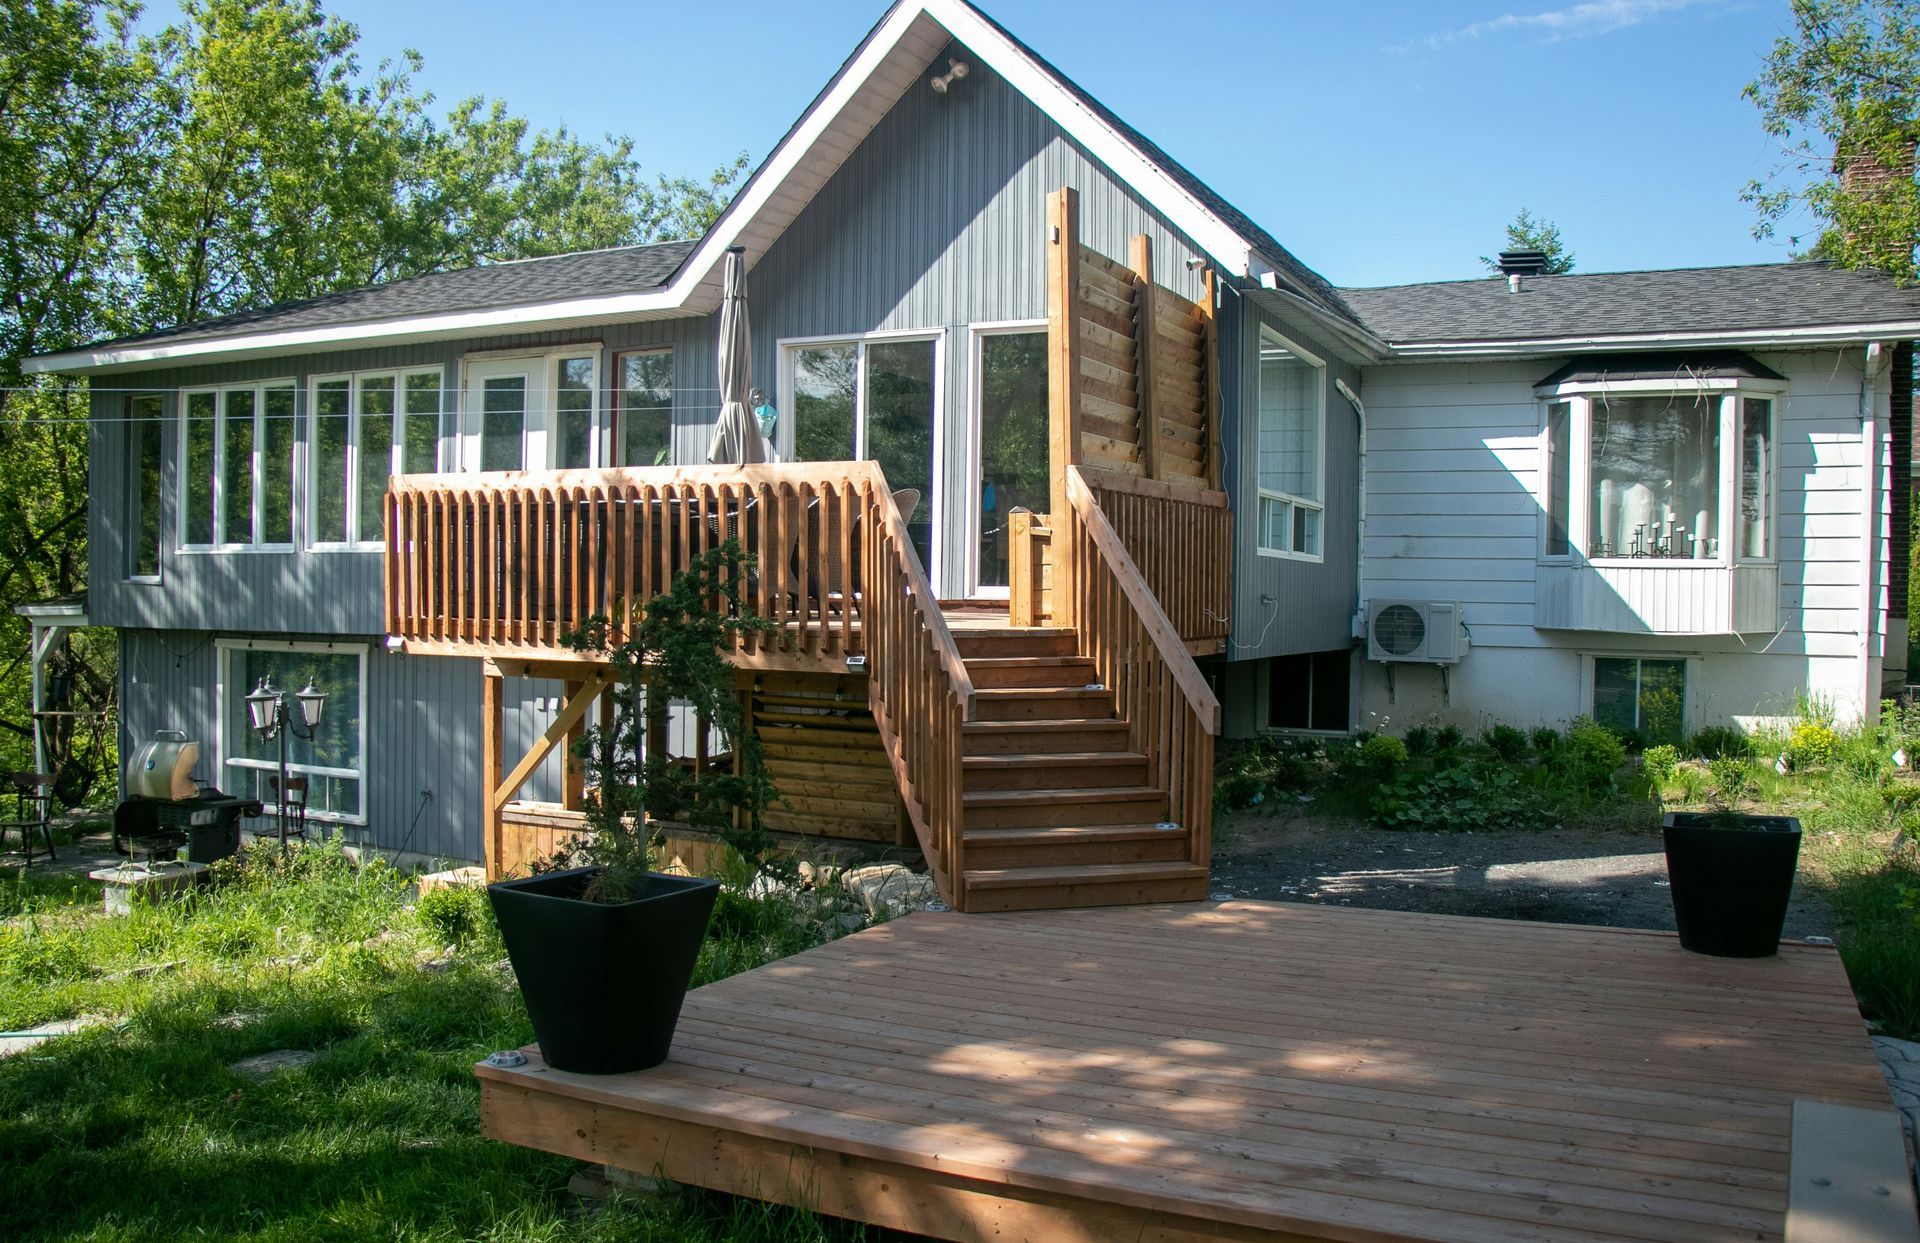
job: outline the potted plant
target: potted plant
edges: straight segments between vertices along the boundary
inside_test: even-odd
[[[1764,957],[1776,954],[1794,879],[1802,829],[1796,817],[1743,814],[1735,806],[1751,780],[1744,760],[1727,756],[1711,762],[1715,793],[1711,810],[1699,813],[1671,812],[1663,817],[1663,835],[1672,900],[1681,945],[1692,952],[1724,957]]]
[[[597,614],[564,640],[570,647],[606,658],[614,673],[611,722],[586,730],[576,748],[593,779],[585,799],[586,832],[565,851],[539,865],[532,876],[490,884],[491,902],[543,1056],[554,1069],[599,1075],[644,1069],[664,1062],[717,895],[718,881],[654,872],[649,818],[718,829],[730,840],[737,816],[752,835],[773,792],[756,737],[746,729],[732,666],[722,652],[740,632],[774,628],[742,607],[739,585],[749,564],[736,541],[693,559],[667,592],[646,602],[629,635],[615,641],[608,618]],[[683,702],[715,725],[741,758],[736,772],[700,772],[645,742],[665,737],[670,704]]]

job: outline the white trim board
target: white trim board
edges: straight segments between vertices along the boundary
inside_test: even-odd
[[[730,247],[744,246],[751,268],[906,90],[921,86],[923,72],[947,41],[957,39],[1232,275],[1258,278],[1272,272],[1249,241],[1119,131],[1066,89],[1032,57],[963,0],[914,0],[891,9],[837,73],[666,285],[639,292],[349,324],[312,327],[191,341],[134,343],[112,348],[74,350],[26,360],[28,373],[99,371],[181,360],[208,362],[263,355],[320,351],[353,342],[407,343],[515,331],[547,331],[578,325],[707,314],[718,306],[720,261]]]

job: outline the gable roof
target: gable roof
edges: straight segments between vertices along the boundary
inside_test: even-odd
[[[676,254],[662,250],[654,262],[676,261],[666,275],[640,256],[653,247],[587,253],[539,261],[556,280],[491,276],[488,268],[447,273],[290,304],[26,360],[28,372],[109,370],[168,361],[199,362],[327,349],[347,343],[393,344],[515,331],[548,331],[603,323],[706,314],[718,306],[720,259],[729,248],[740,247],[753,265],[949,42],[956,40],[1023,95],[1233,277],[1266,280],[1296,294],[1314,312],[1357,330],[1359,324],[1336,290],[1170,157],[965,0],[897,0],[788,131],[705,235]]]
[[[1920,287],[1900,287],[1884,274],[1807,262],[1628,272],[1524,277],[1517,294],[1499,277],[1427,284],[1341,290],[1348,305],[1399,354],[1566,352],[1583,348],[1718,342],[1866,340],[1920,335]]]

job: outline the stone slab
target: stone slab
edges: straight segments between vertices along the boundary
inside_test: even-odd
[[[206,865],[188,862],[174,862],[146,866],[127,864],[87,872],[88,878],[102,882],[104,910],[108,915],[128,915],[136,901],[154,901],[176,895],[201,883],[207,870]]]

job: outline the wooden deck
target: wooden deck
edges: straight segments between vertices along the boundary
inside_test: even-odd
[[[1236,1239],[1662,1241],[1913,1238],[1850,1223],[1848,1205],[1809,1206],[1801,1182],[1847,1198],[1849,1175],[1816,1185],[1814,1161],[1832,1156],[1795,1117],[1818,1113],[1905,1171],[1893,1108],[1835,951],[1790,945],[1775,960],[1733,961],[1689,955],[1665,934],[1249,902],[974,916],[918,914],[693,992],[669,1063],[648,1073],[599,1078],[545,1070],[480,1068],[485,1133],[500,1139],[950,1240]],[[1913,1225],[1912,1185],[1885,1176],[1877,1208]],[[1788,1226],[1790,1169],[1798,1223]]]

